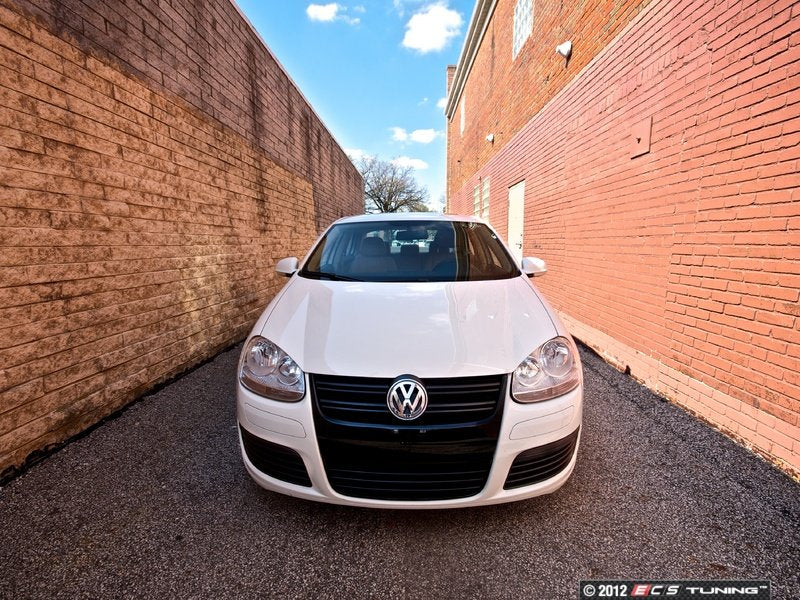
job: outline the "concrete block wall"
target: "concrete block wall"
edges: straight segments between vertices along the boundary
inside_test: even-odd
[[[525,179],[525,223],[524,254],[544,257],[551,271],[536,282],[559,311],[574,334],[652,388],[794,473],[800,471],[800,3],[783,0],[655,0],[483,165],[470,151],[449,155],[449,161],[475,161],[479,166],[450,194],[451,211],[472,213],[472,189],[483,177],[491,180],[490,220],[504,234],[507,230],[507,187]],[[649,152],[635,157],[635,140],[645,126],[652,132]],[[449,136],[458,135],[456,119],[450,123]]]
[[[0,455],[0,473],[18,467],[31,454],[74,435],[156,385],[242,338],[283,281],[273,274],[274,262],[287,255],[304,255],[322,227],[339,216],[363,212],[362,182],[358,173],[279,64],[229,0],[184,1],[66,2],[0,0]]]

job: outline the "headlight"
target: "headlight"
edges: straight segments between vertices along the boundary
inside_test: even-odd
[[[240,362],[239,380],[246,388],[268,398],[285,401],[297,401],[303,398],[305,394],[305,387],[304,374],[295,361],[273,342],[261,336],[255,336],[246,343]]]
[[[557,337],[548,341],[533,352],[521,363],[513,373],[512,382],[512,397],[519,402],[533,402],[551,399],[569,392],[580,384],[581,373],[574,345],[569,339],[562,337]]]

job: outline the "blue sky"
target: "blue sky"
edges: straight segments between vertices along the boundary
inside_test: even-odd
[[[474,4],[474,0],[360,0],[339,2],[291,0],[236,0],[239,5],[343,148],[354,154],[361,152],[388,160],[396,159],[413,166],[418,180],[429,189],[432,208],[441,209],[440,199],[445,190],[445,122],[441,101],[445,95],[446,64],[456,64]]]

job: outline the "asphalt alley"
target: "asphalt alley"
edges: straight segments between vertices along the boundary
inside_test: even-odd
[[[760,459],[583,350],[586,381],[585,423],[577,467],[570,481],[555,494],[513,504],[452,511],[382,511],[315,504],[260,490],[248,477],[239,457],[234,416],[234,377],[239,347],[227,351],[148,397],[41,462],[0,490],[0,596],[4,598],[400,598],[577,598],[580,578],[650,578],[771,579],[774,598],[800,598],[800,486]]]

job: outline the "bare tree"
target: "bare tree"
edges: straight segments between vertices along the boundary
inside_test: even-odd
[[[428,197],[428,190],[419,184],[414,177],[412,168],[408,166],[401,166],[389,161],[385,161],[373,156],[362,157],[356,164],[363,177],[365,189],[365,209],[366,213],[397,212],[424,212],[430,210],[426,204]]]

